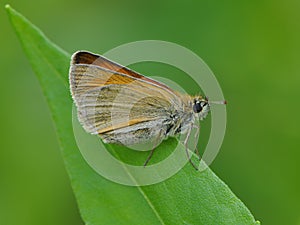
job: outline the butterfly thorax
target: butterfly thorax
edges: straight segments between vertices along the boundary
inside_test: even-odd
[[[180,97],[181,100],[179,104],[175,105],[173,105],[168,117],[165,122],[166,125],[167,123],[165,135],[168,136],[177,136],[178,134],[185,133],[191,125],[192,124],[194,123],[195,119],[194,113],[192,109],[193,104],[191,96],[185,95]]]

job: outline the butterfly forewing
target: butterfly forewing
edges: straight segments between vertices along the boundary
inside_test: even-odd
[[[105,69],[119,73],[125,74],[131,77],[138,79],[144,80],[153,84],[160,86],[165,89],[169,90],[170,92],[174,92],[174,90],[173,90],[166,85],[150,78],[146,77],[139,73],[121,65],[114,62],[102,56],[83,51],[77,51],[72,57],[72,64],[80,64],[95,65]]]
[[[158,82],[151,82],[152,80],[145,77],[117,64],[113,63],[106,59],[92,54],[79,52],[73,56],[70,72],[70,78],[72,95],[77,106],[79,119],[83,126],[88,132],[98,134],[107,142],[128,142],[133,143],[143,141],[158,135],[162,127],[162,123],[167,124],[170,117],[174,110],[182,105],[176,93]],[[127,138],[132,134],[135,138]],[[95,64],[90,64],[94,62],[98,62]],[[116,134],[123,134],[118,136]]]

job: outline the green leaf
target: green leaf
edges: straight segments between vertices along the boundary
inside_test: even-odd
[[[193,167],[188,164],[174,176],[163,182],[148,186],[134,187],[121,185],[110,181],[97,174],[84,160],[78,148],[74,137],[72,123],[72,100],[70,94],[68,82],[68,74],[70,55],[54,44],[36,27],[25,18],[9,6],[5,6],[12,24],[22,44],[24,50],[39,81],[51,111],[60,143],[63,157],[79,207],[82,217],[86,224],[202,224],[206,225],[215,224],[240,224],[258,224],[247,208],[215,174],[209,169],[200,173],[195,171]],[[131,156],[137,157],[139,161],[145,159],[146,153],[137,154],[120,150],[118,146],[111,145],[110,148],[114,155],[125,160]],[[166,148],[172,149],[177,141],[171,139],[162,144]]]

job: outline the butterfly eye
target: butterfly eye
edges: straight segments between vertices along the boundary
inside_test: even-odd
[[[193,111],[196,113],[198,113],[202,111],[202,107],[199,102],[196,102],[193,106]]]

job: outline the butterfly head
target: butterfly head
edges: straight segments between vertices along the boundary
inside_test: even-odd
[[[201,97],[195,97],[193,103],[193,112],[198,114],[198,115],[200,119],[201,120],[205,118],[209,112],[210,110],[210,106],[207,100],[208,99],[204,99]]]
[[[197,97],[195,97],[193,103],[193,112],[197,114],[198,114],[200,120],[202,120],[206,117],[210,110],[210,104],[226,104],[226,101],[219,101],[221,102],[213,101],[209,101],[207,97],[204,98],[201,96]]]

